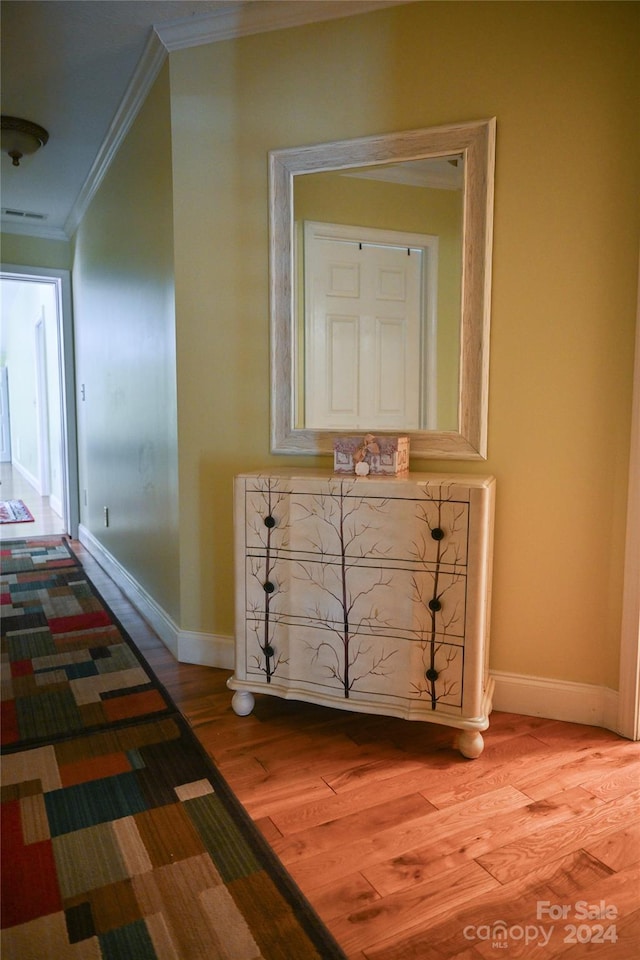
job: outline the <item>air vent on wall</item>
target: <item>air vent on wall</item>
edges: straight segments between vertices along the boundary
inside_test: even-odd
[[[2,216],[43,221],[47,219],[47,215],[34,212],[16,210],[11,208],[2,208]]]

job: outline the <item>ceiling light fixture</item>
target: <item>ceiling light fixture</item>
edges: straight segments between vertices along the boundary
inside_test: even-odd
[[[46,144],[49,138],[48,132],[42,127],[28,120],[1,115],[1,128],[2,150],[12,158],[12,164],[18,167],[22,156],[33,154],[42,146]]]

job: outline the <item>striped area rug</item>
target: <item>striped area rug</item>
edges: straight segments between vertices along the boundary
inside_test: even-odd
[[[16,499],[11,500],[0,500],[0,523],[6,524],[10,523],[33,522],[34,518],[30,511],[22,500]]]
[[[5,960],[319,960],[344,960],[344,955],[254,826],[225,781],[63,541],[18,541],[2,545],[2,645],[4,736],[2,763],[2,955]]]

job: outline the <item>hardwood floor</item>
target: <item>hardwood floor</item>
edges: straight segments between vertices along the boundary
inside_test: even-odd
[[[13,499],[22,499],[34,517],[33,521],[18,523],[0,524],[0,541],[4,540],[54,534],[62,534],[65,528],[63,520],[50,508],[49,497],[41,497],[22,475],[9,463],[0,463],[0,499],[6,500]]]
[[[575,959],[584,957],[635,960],[640,954],[640,746],[599,728],[494,712],[481,758],[466,761],[452,747],[452,731],[432,725],[361,715],[261,696],[251,716],[238,718],[231,709],[226,671],[177,663],[82,546],[74,544],[90,577],[133,638],[252,817],[351,960],[477,960],[496,956]]]

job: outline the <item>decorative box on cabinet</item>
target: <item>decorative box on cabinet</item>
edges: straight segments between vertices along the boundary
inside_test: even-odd
[[[291,470],[241,475],[235,479],[236,626],[235,671],[228,684],[235,692],[231,703],[239,716],[252,712],[255,691],[349,710],[440,723],[459,729],[458,748],[465,757],[478,757],[483,749],[482,731],[488,728],[493,686],[487,669],[495,479],[412,473],[401,477],[345,477],[322,471]]]

